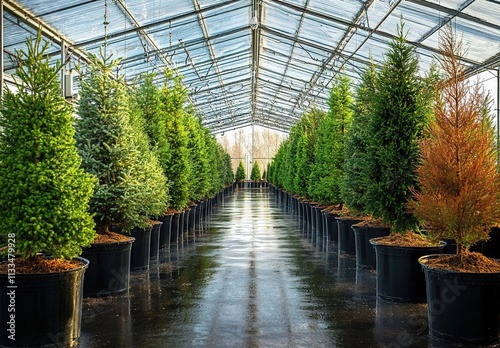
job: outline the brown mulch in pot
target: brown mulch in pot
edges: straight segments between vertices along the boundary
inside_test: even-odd
[[[434,246],[438,244],[434,242],[419,234],[414,232],[409,231],[403,234],[399,233],[391,233],[389,236],[383,237],[377,240],[377,244],[392,246],[413,247],[425,247]]]
[[[429,259],[424,263],[430,267],[452,271],[468,273],[500,273],[500,261],[493,259],[491,259],[477,252],[472,252],[465,250],[458,254],[443,256],[436,259]]]
[[[84,264],[80,261],[76,260],[48,259],[38,256],[30,259],[21,258],[17,258],[14,260],[15,270],[15,274],[32,274],[53,273],[57,273],[74,269],[82,266]],[[9,260],[0,264],[0,274],[8,274],[9,265]]]
[[[130,241],[131,237],[118,233],[112,232],[111,231],[106,233],[101,234],[97,234],[97,235],[92,244],[107,244],[121,242],[125,242]]]

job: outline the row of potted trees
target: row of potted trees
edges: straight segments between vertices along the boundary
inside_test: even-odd
[[[127,292],[131,258],[140,249],[138,241],[144,239],[148,257],[151,249],[151,230],[156,231],[156,245],[170,246],[174,223],[173,218],[202,206],[196,215],[200,217],[230,189],[234,180],[230,157],[200,121],[193,108],[186,103],[187,92],[182,84],[182,79],[169,70],[159,75],[145,75],[129,87],[119,73],[119,60],[103,54],[90,56],[88,65],[79,68],[80,98],[76,109],[61,96],[59,78],[63,64],[51,65],[47,52],[49,46],[38,32],[37,37],[26,39],[26,50],[16,52],[15,88],[4,88],[0,106],[0,169],[5,175],[0,175],[0,228],[5,254],[0,265],[1,337],[0,346],[74,346],[78,343],[83,292],[88,296],[102,296]],[[168,233],[167,226],[172,229],[166,238],[161,231]]]
[[[466,79],[465,68],[459,59],[464,53],[451,27],[442,33],[439,60],[440,70],[433,66],[426,76],[420,75],[418,58],[412,47],[406,43],[404,25],[402,21],[382,66],[377,67],[373,64],[367,68],[353,98],[350,93],[348,78],[338,76],[331,91],[329,112],[313,110],[303,115],[277,153],[268,173],[270,182],[291,197],[282,201],[294,203],[298,212],[304,203],[318,207],[325,213],[337,215],[338,251],[356,254],[357,266],[377,269],[377,296],[388,300],[410,302],[427,301],[430,336],[452,340],[485,343],[498,341],[500,270],[498,261],[470,251],[474,244],[487,239],[491,229],[498,221],[500,204],[499,195],[498,152],[488,111],[488,99],[479,84]],[[453,254],[440,255],[446,244],[443,239],[454,245]]]
[[[250,185],[253,188],[267,187],[267,173],[265,169],[261,174],[260,166],[257,161],[254,161],[251,169],[250,180],[251,180]],[[240,159],[235,175],[235,179],[239,187],[244,187],[244,183],[246,178],[246,173],[245,168],[242,161]]]

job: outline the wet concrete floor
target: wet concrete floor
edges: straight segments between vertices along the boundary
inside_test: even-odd
[[[455,347],[458,345],[430,340],[427,333],[427,310],[425,304],[400,304],[378,299],[375,292],[375,272],[356,268],[355,258],[338,255],[336,245],[330,242],[313,244],[294,214],[284,211],[276,202],[267,188],[257,189],[240,189],[224,199],[223,204],[215,209],[209,221],[190,232],[189,242],[161,251],[159,262],[152,263],[149,271],[132,272],[129,295],[84,300],[80,348],[129,347],[313,347]]]

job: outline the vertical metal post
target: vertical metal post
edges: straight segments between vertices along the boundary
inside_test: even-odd
[[[65,79],[66,63],[65,65],[66,57],[66,46],[63,40],[61,43],[61,65],[62,63],[61,72],[61,79],[60,83],[61,89],[61,96],[62,94],[65,98]]]

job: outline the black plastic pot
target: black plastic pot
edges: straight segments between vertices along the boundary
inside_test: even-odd
[[[82,292],[84,273],[90,262],[83,258],[76,258],[84,264],[75,269],[58,273],[34,274],[15,274],[15,284],[9,283],[8,274],[0,274],[0,331],[0,346],[5,347],[74,347],[78,345],[81,329],[82,307]]]
[[[440,245],[425,247],[408,247],[384,245],[379,243],[380,239],[385,237],[380,237],[369,240],[376,250],[376,267],[377,271],[376,280],[376,288],[377,296],[385,299],[400,302],[425,302],[426,298],[426,291],[425,278],[418,260],[422,256],[433,254],[440,254],[445,246],[446,242],[441,242]]]
[[[182,212],[178,212],[180,213],[174,213],[172,217],[171,226],[171,233],[170,244],[177,244],[179,239],[179,230],[181,226],[180,222],[182,214]]]
[[[130,272],[130,263],[131,249],[133,237],[129,241],[105,244],[93,244],[87,248],[83,248],[82,256],[90,261],[89,266],[85,273],[85,277],[83,289],[83,297],[98,297],[121,294],[127,292],[129,288]]]
[[[444,255],[429,255],[420,258],[419,261],[425,273],[427,290],[428,316],[429,333],[433,337],[446,340],[479,344],[491,344],[497,342],[499,337],[499,319],[500,307],[499,303],[500,287],[500,273],[462,273],[432,268],[425,264],[426,260],[439,258]]]
[[[373,246],[369,241],[374,238],[386,236],[390,234],[390,227],[382,227],[360,226],[353,225],[352,228],[354,231],[355,240],[356,258],[356,264],[358,268],[376,269],[376,255],[375,250]]]
[[[149,268],[150,256],[151,230],[151,226],[147,228],[135,228],[131,230],[130,234],[135,240],[132,246],[131,253],[130,270],[133,271],[141,270],[145,270]]]
[[[163,223],[159,220],[157,223],[153,225],[151,231],[150,252],[150,259],[153,260],[157,260],[159,256],[160,235],[161,227]]]
[[[328,240],[334,242],[338,242],[338,229],[339,223],[338,225],[337,219],[338,215],[337,214],[329,213],[325,213],[326,224],[325,225],[326,230],[325,232],[328,236]]]
[[[161,248],[169,247],[171,238],[171,234],[172,218],[173,214],[170,214],[159,217],[159,221],[163,222],[160,229],[159,246]]]
[[[354,232],[351,226],[362,221],[361,219],[357,219],[344,217],[336,217],[338,224],[338,252],[352,255],[356,255],[355,239]]]

